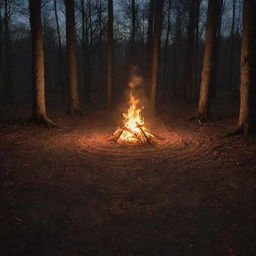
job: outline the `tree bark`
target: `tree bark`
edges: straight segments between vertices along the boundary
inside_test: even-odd
[[[2,53],[2,14],[1,16],[2,12],[2,3],[0,0],[0,98],[3,98],[4,100],[3,93],[3,70]]]
[[[196,36],[197,22],[199,13],[198,8],[199,10],[199,0],[192,0],[191,2],[190,0],[189,21],[188,31],[187,38],[186,48],[185,61],[185,75],[184,80],[185,78],[184,91],[184,95],[187,100],[191,101],[195,100],[196,94],[196,70],[197,62],[196,53],[197,55],[196,48]]]
[[[4,19],[5,39],[5,59],[4,78],[4,84],[5,82],[4,89],[4,98],[7,100],[12,100],[13,96],[13,91],[12,93],[13,87],[12,73],[11,66],[11,57],[12,47],[9,27],[10,15],[8,9],[8,4],[9,4],[8,0],[4,0]]]
[[[232,88],[233,88],[233,97],[235,97],[238,93],[238,87],[237,89],[235,85],[234,87],[234,59],[235,41],[235,24],[236,12],[237,0],[233,0],[232,3],[232,19],[230,35],[229,42],[230,40],[230,45],[229,64],[229,87]]]
[[[155,2],[154,23],[152,41],[152,49],[151,56],[152,54],[151,67],[151,71],[150,78],[151,76],[150,93],[150,103],[152,110],[155,110],[156,106],[157,98],[157,90],[158,88],[157,83],[159,63],[159,58],[161,39],[161,30],[162,18],[163,6],[164,0],[155,0]]]
[[[110,108],[112,104],[112,100],[113,74],[113,0],[108,0],[108,32],[107,51],[107,95],[107,107]]]
[[[66,14],[66,30],[67,50],[68,72],[68,79],[69,91],[70,101],[69,108],[68,112],[70,115],[81,114],[80,108],[80,104],[78,88],[78,76],[77,63],[76,46],[75,25],[74,3],[74,0],[65,0]]]
[[[165,101],[167,96],[167,92],[169,87],[168,78],[168,72],[169,68],[168,61],[169,57],[168,52],[169,40],[170,36],[171,24],[171,8],[172,0],[169,0],[168,3],[167,23],[167,29],[165,41],[164,50],[163,70],[162,81],[162,97],[161,97],[163,101]]]
[[[57,6],[57,0],[54,0],[54,9],[56,25],[57,34],[58,44],[58,70],[57,74],[59,83],[59,86],[61,90],[62,94],[62,99],[64,102],[66,93],[65,83],[63,80],[63,76],[64,76],[63,72],[62,55],[62,51],[61,36],[59,22]]]
[[[132,2],[132,23],[131,36],[130,53],[130,64],[131,66],[134,65],[134,56],[135,58],[134,54],[135,46],[136,28],[136,15],[135,0],[131,0]]]
[[[212,79],[211,86],[210,97],[216,97],[217,91],[217,78],[218,74],[219,58],[219,47],[221,40],[221,33],[222,21],[222,17],[225,7],[225,2],[224,0],[220,0],[220,8],[221,10],[219,14],[217,27],[216,46],[214,50],[215,61],[214,62]]]
[[[255,13],[256,7],[256,0],[244,0],[243,21],[243,32],[241,54],[241,73],[240,96],[240,111],[237,131],[243,132],[245,136],[246,135],[250,135],[256,132],[256,46],[256,17]]]
[[[45,98],[45,79],[44,58],[43,37],[41,21],[41,0],[29,0],[30,20],[31,31],[32,43],[32,61],[33,95],[33,108],[32,115],[30,121],[38,125],[54,126],[54,123],[48,119],[46,111]]]
[[[198,119],[205,121],[210,117],[210,108],[209,104],[210,92],[212,85],[213,78],[212,77],[214,73],[213,72],[216,59],[214,55],[215,50],[217,41],[217,36],[216,38],[218,20],[220,9],[220,0],[209,0],[208,8],[207,21],[206,34],[204,54],[203,69],[202,68],[201,79],[200,94],[198,110]]]
[[[155,4],[155,0],[150,0],[149,12],[148,17],[148,23],[147,40],[147,59],[146,70],[147,88],[147,94],[150,95],[151,76],[152,70],[151,71],[152,55],[152,42],[153,30],[154,16]]]

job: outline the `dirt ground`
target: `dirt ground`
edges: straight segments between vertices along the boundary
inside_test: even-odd
[[[179,104],[169,106],[161,110],[155,121],[149,124],[151,131],[163,138],[154,145],[123,146],[110,141],[111,135],[117,126],[116,113],[99,110],[85,110],[83,116],[74,118],[66,117],[62,108],[49,111],[49,115],[60,127],[51,129],[17,125],[16,121],[29,116],[28,106],[17,103],[3,107],[0,112],[0,184],[1,188],[0,201],[0,255],[7,256],[19,255],[30,256],[83,256],[87,255],[104,256],[212,256],[252,256],[256,254],[256,137],[247,138],[241,137],[223,138],[224,134],[231,130],[236,121],[229,112],[227,104],[225,110],[218,104],[218,112],[214,121],[204,124],[186,121],[192,115],[193,107]]]

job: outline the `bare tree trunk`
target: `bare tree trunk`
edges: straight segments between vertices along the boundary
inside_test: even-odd
[[[77,114],[81,114],[78,87],[78,74],[77,65],[76,46],[75,25],[74,4],[74,0],[65,0],[66,14],[66,31],[67,49],[68,71],[68,79],[69,89],[70,103],[68,113],[72,115]]]
[[[150,103],[152,110],[155,110],[156,106],[157,98],[157,92],[158,86],[157,86],[159,62],[159,56],[161,40],[161,28],[162,18],[163,6],[164,0],[156,0],[155,5],[154,24],[152,40],[152,53],[151,51],[152,57],[151,67],[151,71],[150,98]]]
[[[0,98],[4,97],[3,96],[3,69],[2,54],[2,14],[1,16],[2,12],[2,3],[0,0]]]
[[[217,92],[217,80],[219,61],[219,47],[221,40],[221,33],[222,21],[222,17],[225,7],[225,2],[224,0],[220,0],[221,4],[220,2],[221,7],[220,8],[221,10],[219,14],[217,27],[216,46],[214,50],[214,59],[213,73],[212,77],[211,88],[210,97],[216,97]]]
[[[112,99],[113,79],[113,0],[108,0],[108,33],[107,52],[107,56],[108,54],[107,61],[107,107],[110,108],[112,104]]]
[[[88,18],[86,17],[85,6],[85,0],[81,0],[81,5],[82,25],[82,40],[83,60],[83,94],[87,103],[91,102],[90,101],[91,75],[90,68],[91,70],[90,63],[89,42],[89,35],[88,22]],[[90,11],[89,14],[87,15],[90,15]]]
[[[92,76],[93,68],[92,70],[93,60],[92,50],[93,46],[93,30],[92,13],[91,0],[88,0],[88,15],[89,25],[89,29],[88,33],[90,34],[90,41],[88,36],[88,41],[86,55],[87,68],[86,79],[87,83],[86,84],[86,91],[85,98],[87,103],[90,103],[91,99],[90,97],[91,95],[92,80]]]
[[[8,0],[4,0],[4,18],[5,38],[5,70],[4,79],[5,87],[4,94],[5,99],[10,100],[12,100],[13,96],[12,93],[13,95],[12,89],[13,91],[13,84],[11,68],[11,55],[12,47],[10,35],[9,24],[10,15],[8,9],[8,4],[9,4]]]
[[[220,0],[209,0],[208,8],[206,34],[205,44],[204,55],[203,67],[201,75],[201,81],[200,94],[198,112],[198,118],[205,121],[209,118],[210,114],[209,103],[210,94],[212,78],[213,74],[213,69],[216,60],[214,55],[217,39],[216,35],[217,31],[217,27],[219,14],[220,10]]]
[[[131,36],[130,53],[130,65],[134,65],[134,54],[135,44],[136,28],[136,15],[135,0],[131,0],[132,2],[132,31]]]
[[[255,13],[256,7],[256,0],[244,0],[243,21],[243,32],[241,54],[241,74],[240,97],[240,111],[237,132],[242,132],[246,135],[250,135],[256,132],[256,46],[256,17]]]
[[[155,0],[150,0],[149,14],[148,19],[148,27],[147,50],[147,62],[146,69],[147,87],[147,91],[149,96],[150,94],[151,77],[152,69],[151,71],[152,65],[151,67],[152,59],[152,42],[153,30],[154,16],[155,4]]]
[[[168,58],[169,60],[168,51],[169,41],[171,25],[171,6],[172,0],[169,0],[168,2],[167,27],[167,31],[165,40],[164,51],[163,69],[162,84],[163,84],[162,95],[162,100],[165,100],[167,95],[167,90],[169,87],[168,78],[167,73],[168,75]]]
[[[199,0],[192,0],[194,1],[190,1],[189,20],[189,25],[188,30],[186,47],[185,62],[185,75],[184,80],[185,78],[184,91],[184,95],[187,100],[191,101],[195,100],[196,94],[196,42],[196,38],[197,16],[199,13],[196,8],[199,8]]]
[[[66,92],[65,88],[65,84],[63,80],[63,75],[64,77],[63,70],[63,66],[62,61],[63,63],[62,56],[62,51],[61,36],[59,22],[57,6],[57,0],[54,0],[54,9],[56,24],[57,35],[58,43],[58,70],[57,74],[59,83],[59,87],[60,87],[62,93],[62,97],[63,101],[65,100],[65,96]]]
[[[235,41],[235,35],[234,37],[235,31],[235,24],[236,12],[237,0],[232,0],[232,21],[231,25],[230,38],[229,37],[230,42],[230,46],[229,65],[229,84],[230,88],[233,88],[233,97],[235,97],[238,93],[238,89],[235,85],[234,87],[234,59]]]
[[[181,38],[181,17],[180,4],[179,2],[176,8],[177,10],[176,23],[175,27],[176,27],[175,35],[173,59],[172,75],[173,81],[173,96],[176,96],[177,94],[177,87],[179,75],[180,61],[180,57],[179,59],[180,54]]]
[[[30,21],[32,42],[32,61],[33,67],[32,71],[33,85],[33,108],[32,115],[30,121],[36,124],[41,125],[50,126],[48,127],[54,126],[54,123],[48,119],[46,112],[45,99],[45,77],[44,60],[43,37],[41,21],[41,0],[29,0],[30,17]]]

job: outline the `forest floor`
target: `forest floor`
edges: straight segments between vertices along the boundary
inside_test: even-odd
[[[223,138],[224,134],[232,130],[236,122],[229,104],[216,104],[216,119],[208,123],[189,122],[188,118],[193,114],[194,107],[177,104],[164,108],[150,127],[153,132],[164,138],[154,145],[123,146],[110,141],[111,135],[118,125],[116,113],[99,110],[87,110],[82,117],[70,118],[63,114],[64,110],[50,108],[49,115],[60,127],[55,129],[40,128],[33,126],[23,126],[15,124],[18,120],[29,116],[29,107],[16,102],[1,108],[0,119],[0,254],[4,256],[79,256],[91,255],[100,256],[188,256],[192,255],[223,256],[229,255],[250,256],[256,255],[256,137],[246,138],[242,136]]]

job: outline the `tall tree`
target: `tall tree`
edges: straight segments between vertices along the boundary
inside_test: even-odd
[[[241,53],[241,73],[240,96],[240,109],[239,120],[236,128],[234,134],[240,133],[244,133],[244,135],[250,135],[256,132],[256,46],[256,17],[255,13],[256,7],[256,0],[244,0],[243,13],[243,31]]]
[[[74,0],[65,0],[66,18],[66,30],[67,50],[68,72],[68,77],[69,91],[70,101],[69,108],[68,112],[70,115],[81,114],[80,108],[80,104],[78,88],[78,73],[77,64],[76,45],[75,24],[74,2]]]
[[[162,92],[162,100],[165,100],[167,95],[166,96],[167,92],[168,85],[169,83],[167,77],[169,67],[168,62],[169,57],[168,52],[169,41],[170,37],[171,27],[171,14],[172,0],[168,0],[167,15],[167,28],[165,40],[164,47],[164,51],[163,68],[162,81],[163,85]]]
[[[214,51],[214,55],[215,61],[214,59],[213,73],[212,77],[211,88],[210,97],[214,97],[216,96],[217,84],[217,79],[219,63],[219,47],[221,40],[221,34],[222,22],[222,18],[225,7],[226,0],[220,0],[221,10],[219,14],[217,27],[217,31],[216,46]]]
[[[4,96],[3,95],[3,70],[2,55],[2,3],[0,0],[0,97]]]
[[[110,108],[112,103],[112,97],[113,77],[113,0],[108,0],[108,31],[107,50],[107,94],[107,107]]]
[[[196,79],[197,55],[197,45],[196,39],[197,41],[196,35],[198,23],[199,10],[200,4],[200,0],[190,0],[189,3],[189,20],[187,36],[186,49],[185,60],[184,93],[184,95],[187,100],[195,100],[196,94],[196,83],[197,83]]]
[[[132,19],[132,23],[131,36],[130,53],[130,64],[133,65],[134,59],[135,42],[136,32],[136,13],[135,0],[131,0]]]
[[[229,78],[229,86],[234,89],[233,92],[233,96],[237,96],[235,95],[238,94],[238,89],[235,85],[234,87],[234,62],[235,38],[235,22],[236,16],[237,0],[232,0],[232,21],[231,26],[229,39],[230,43],[229,63],[229,74],[228,72]]]
[[[5,86],[4,87],[4,98],[10,101],[13,97],[13,87],[12,73],[11,64],[12,55],[11,57],[12,48],[12,45],[10,33],[10,19],[12,14],[10,11],[10,1],[6,0],[4,0],[4,22],[5,42],[5,55],[4,82]]]
[[[179,75],[180,63],[180,55],[181,51],[180,50],[182,42],[181,29],[181,4],[178,0],[175,7],[176,11],[175,19],[176,17],[175,26],[175,30],[174,45],[173,50],[172,69],[172,78],[173,80],[172,85],[173,95],[176,96],[177,94],[177,87]]]
[[[214,55],[217,41],[217,27],[219,14],[221,5],[220,0],[209,0],[208,7],[207,19],[206,32],[205,44],[204,55],[203,66],[201,76],[200,96],[199,100],[198,113],[198,119],[205,121],[209,118],[210,114],[209,101],[211,88],[213,79],[212,79],[214,67],[216,59]]]
[[[57,0],[54,0],[54,10],[56,25],[57,36],[58,42],[58,64],[57,73],[59,85],[60,88],[62,93],[62,99],[65,100],[65,83],[63,80],[63,75],[64,77],[63,71],[63,67],[62,52],[61,35],[59,21],[57,4]]]
[[[38,125],[42,125],[51,127],[56,125],[47,117],[45,101],[45,79],[44,58],[43,37],[41,21],[41,0],[29,0],[30,20],[31,31],[32,43],[32,67],[33,89],[33,108],[32,115],[30,121]]]
[[[149,96],[150,94],[151,76],[151,71],[152,65],[151,67],[152,57],[152,53],[151,55],[152,49],[152,42],[153,30],[154,14],[155,4],[155,0],[150,0],[149,6],[148,21],[147,41],[147,61],[146,68],[147,86],[147,91]]]
[[[161,39],[161,30],[163,7],[164,0],[155,0],[154,21],[152,39],[151,61],[150,66],[151,64],[150,85],[150,104],[153,111],[156,108],[157,94],[157,86],[159,62],[159,58]]]

